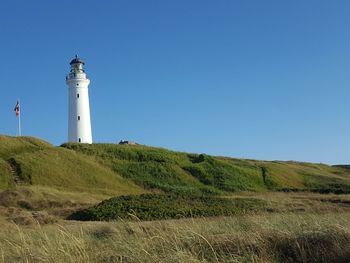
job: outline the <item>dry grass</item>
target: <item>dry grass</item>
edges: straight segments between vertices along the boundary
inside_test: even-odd
[[[252,215],[237,217],[175,220],[150,222],[133,222],[85,223],[61,221],[57,224],[42,226],[38,224],[31,227],[25,227],[14,224],[4,223],[6,227],[0,232],[0,262],[345,262],[350,256],[350,212],[335,214],[289,214]]]
[[[45,212],[52,216],[63,218],[75,211],[79,209],[91,206],[103,200],[111,197],[111,196],[100,194],[95,194],[80,192],[81,193],[65,191],[43,186],[19,186],[14,189],[0,192],[0,210],[2,207],[2,215],[7,215],[12,218],[13,218],[12,214],[16,216],[23,214],[29,214],[25,212]]]
[[[350,195],[326,195],[307,193],[242,193],[226,198],[257,198],[268,202],[270,213],[259,213],[233,217],[187,219],[146,222],[134,221],[98,222],[86,222],[66,221],[61,218],[67,209],[76,209],[82,206],[94,204],[107,197],[103,195],[93,195],[86,193],[70,193],[42,187],[27,187],[23,186],[5,197],[0,205],[0,262],[149,262],[294,262],[346,262],[350,256]]]

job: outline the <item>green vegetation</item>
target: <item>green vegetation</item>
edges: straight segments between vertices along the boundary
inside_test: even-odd
[[[350,170],[343,167],[333,167],[321,164],[315,164],[296,162],[262,161],[248,160],[220,157],[214,157],[203,154],[192,154],[175,152],[164,149],[139,145],[95,144],[91,145],[70,143],[62,145],[63,147],[88,156],[105,167],[109,168],[126,178],[147,189],[158,189],[167,193],[196,194],[226,194],[234,192],[247,191],[308,191],[323,192],[350,193]]]
[[[195,196],[162,195],[158,194],[146,194],[138,196],[122,196],[109,199],[102,202],[94,207],[73,213],[68,219],[90,221],[110,220],[122,218],[136,218],[144,220],[166,219],[205,216],[227,216],[245,213],[251,211],[263,210],[265,203],[259,199],[245,198],[226,199],[217,197]]]
[[[5,160],[1,159],[0,160],[0,189],[9,189],[14,187],[14,183],[9,165]]]
[[[0,258],[0,262],[220,262],[346,262],[350,256],[350,234],[349,215],[350,193],[350,170],[348,165],[332,166],[311,163],[247,160],[177,152],[142,145],[86,144],[66,144],[56,147],[35,138],[0,136]],[[65,220],[69,215],[71,219],[90,220],[107,220],[111,222],[88,222]],[[153,219],[181,218],[177,220],[157,221]]]
[[[292,191],[293,192],[304,191],[324,193],[350,193],[350,171],[346,166],[332,167],[327,165],[295,162],[264,161],[246,160],[170,151],[165,149],[138,145],[90,144],[65,143],[60,147],[55,147],[46,142],[30,137],[15,137],[0,136],[0,189],[12,190],[11,194],[18,192],[19,186],[26,187],[33,197],[37,194],[34,187],[43,187],[49,192],[56,190],[68,193],[86,193],[105,197],[95,199],[95,203],[81,203],[75,207],[75,211],[92,205],[91,208],[75,214],[76,218],[87,220],[108,220],[118,218],[125,218],[131,213],[142,219],[158,219],[194,216],[205,216],[230,215],[239,213],[239,209],[253,210],[262,204],[256,201],[256,207],[252,205],[255,200],[231,200],[219,198],[242,192]],[[25,209],[41,209],[36,200],[29,202],[24,197],[18,199],[16,205]],[[96,202],[115,196],[122,197],[111,199],[95,206]],[[153,192],[158,193],[136,197],[127,195],[138,195]],[[54,196],[50,196],[48,202],[57,202]],[[65,204],[75,203],[69,201]],[[74,206],[69,209],[74,211]]]
[[[111,196],[116,195],[139,194],[151,191],[163,192],[171,194],[210,195],[225,195],[236,192],[247,191],[304,191],[346,193],[350,193],[350,170],[346,165],[336,166],[295,162],[263,161],[248,160],[220,157],[214,157],[203,154],[193,154],[170,151],[166,149],[136,145],[96,144],[91,145],[70,143],[55,147],[44,141],[30,137],[16,137],[0,136],[0,189],[14,189],[18,183],[29,185],[38,185],[73,191],[107,194]]]
[[[90,158],[82,154],[59,147],[55,147],[43,141],[29,137],[21,137],[17,138],[5,136],[0,136],[0,188],[5,189],[10,189],[14,187],[14,181],[13,176],[18,176],[20,184],[48,186],[66,191],[75,191],[106,194],[112,195],[129,194],[139,194],[145,192],[141,187],[137,186],[132,182],[123,178],[111,170],[96,162]],[[14,162],[17,167],[13,167]]]

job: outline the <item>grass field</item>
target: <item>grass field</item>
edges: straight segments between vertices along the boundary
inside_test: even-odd
[[[213,217],[145,222],[140,221],[136,218],[127,221],[119,220],[111,222],[89,222],[67,221],[60,219],[54,222],[49,222],[40,224],[35,221],[28,225],[15,224],[2,218],[2,230],[0,234],[0,262],[345,262],[350,258],[350,200],[348,196],[327,196],[315,194],[286,193],[252,194],[247,193],[239,198],[253,197],[260,198],[273,204],[278,203],[273,212],[249,213],[231,217]],[[285,203],[278,202],[283,197]],[[293,212],[289,209],[293,203]]]
[[[328,165],[296,162],[246,160],[170,151],[166,149],[137,145],[92,144],[67,144],[57,147],[36,138],[0,136],[0,262],[313,262],[348,262],[350,246],[350,168],[346,165],[333,167]],[[106,220],[102,222],[67,220],[67,218],[85,220]]]

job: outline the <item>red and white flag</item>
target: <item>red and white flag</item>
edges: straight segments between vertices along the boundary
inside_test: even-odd
[[[16,116],[17,118],[20,114],[20,105],[18,100],[14,109]]]

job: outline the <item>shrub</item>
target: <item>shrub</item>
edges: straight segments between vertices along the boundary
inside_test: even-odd
[[[68,219],[76,220],[89,221],[111,220],[121,218],[138,218],[142,220],[168,219],[173,218],[195,217],[202,216],[225,216],[243,213],[247,211],[255,211],[259,209],[264,209],[265,205],[263,201],[255,199],[227,199],[215,197],[192,195],[176,195],[144,194],[139,196],[122,196],[113,198],[106,200],[95,206],[90,208],[73,213]]]

